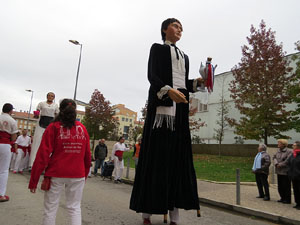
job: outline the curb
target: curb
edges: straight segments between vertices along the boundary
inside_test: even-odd
[[[199,202],[202,203],[220,208],[229,210],[235,212],[250,216],[254,216],[258,218],[264,219],[269,221],[281,224],[295,225],[299,224],[299,221],[285,217],[279,215],[261,211],[237,205],[233,205],[204,198],[199,198]]]
[[[220,202],[213,200],[205,198],[199,198],[199,202],[202,203],[212,206],[224,209],[238,213],[263,219],[273,222],[281,224],[294,225],[299,225],[300,223],[298,220],[296,220],[285,217],[279,215],[266,212],[260,211],[253,209],[236,205]],[[131,185],[133,185],[134,181],[126,178],[123,178],[123,183]]]

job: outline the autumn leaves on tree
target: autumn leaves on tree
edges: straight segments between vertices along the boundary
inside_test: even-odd
[[[275,33],[271,29],[267,29],[264,21],[262,21],[258,30],[251,25],[249,38],[247,36],[248,45],[242,46],[242,55],[241,62],[232,69],[234,78],[230,84],[231,96],[234,100],[236,108],[240,111],[241,115],[239,120],[233,119],[229,119],[230,124],[236,128],[235,132],[247,139],[263,140],[266,145],[268,142],[268,137],[283,138],[289,138],[281,133],[291,129],[292,111],[287,109],[286,105],[292,102],[292,97],[290,91],[295,83],[295,74],[291,72],[291,68],[287,66],[289,65],[282,48],[282,44],[276,44]]]

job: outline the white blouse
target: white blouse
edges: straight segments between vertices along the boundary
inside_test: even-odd
[[[59,109],[57,104],[53,102],[52,104],[48,104],[45,100],[45,102],[40,102],[37,107],[37,110],[40,111],[40,116],[44,116],[53,117],[59,113]]]

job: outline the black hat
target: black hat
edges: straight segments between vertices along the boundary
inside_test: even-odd
[[[12,104],[8,103],[6,103],[3,105],[2,112],[4,113],[8,113],[14,109]]]

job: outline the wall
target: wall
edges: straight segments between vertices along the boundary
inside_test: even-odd
[[[244,157],[248,156],[252,156],[254,157],[257,153],[258,144],[231,144],[222,144],[221,147],[221,155],[226,156],[240,156]],[[218,155],[219,153],[219,145],[217,144],[194,144],[193,143],[192,148],[194,154],[205,154]]]

